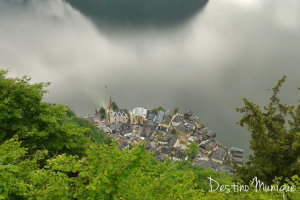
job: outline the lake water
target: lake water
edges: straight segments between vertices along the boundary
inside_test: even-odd
[[[171,6],[173,15],[165,20],[162,13],[157,17],[150,14],[144,19],[142,14],[138,12],[136,22],[132,15],[124,20],[124,15],[114,15],[111,22],[112,16],[96,18],[77,5],[76,9],[66,2],[59,0],[38,1],[40,0],[12,1],[2,0],[0,4],[0,68],[9,68],[12,76],[22,76],[26,74],[32,77],[34,82],[43,81],[53,82],[49,88],[50,93],[46,95],[45,101],[66,104],[79,115],[93,113],[94,109],[102,105],[107,106],[109,95],[120,107],[132,109],[137,106],[150,107],[162,106],[168,109],[179,107],[180,111],[192,110],[211,129],[216,132],[218,141],[228,146],[236,146],[246,150],[246,156],[249,152],[249,134],[235,123],[242,117],[234,108],[243,106],[241,99],[245,97],[261,105],[267,102],[270,95],[269,91],[283,75],[287,75],[288,79],[281,92],[282,99],[289,103],[296,103],[300,96],[297,90],[300,85],[299,77],[300,71],[300,2],[296,0],[287,0],[283,2],[279,0],[211,0],[206,4],[181,14],[180,6]],[[174,17],[174,10],[179,13],[178,18]]]

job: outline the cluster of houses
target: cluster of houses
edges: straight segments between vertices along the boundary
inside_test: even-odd
[[[149,151],[153,152],[153,154],[158,160],[162,161],[167,157],[174,161],[178,161],[188,159],[185,151],[192,142],[196,143],[198,147],[198,152],[194,159],[194,165],[213,169],[219,171],[231,173],[234,173],[233,164],[241,165],[243,162],[243,150],[236,148],[228,148],[219,143],[215,140],[216,134],[199,121],[199,117],[194,115],[191,111],[186,112],[183,114],[174,113],[173,111],[166,111],[161,108],[149,109],[138,107],[130,111],[126,109],[113,110],[112,102],[110,97],[109,109],[107,110],[105,119],[101,119],[98,109],[94,115],[87,115],[82,117],[94,123],[100,129],[107,133],[109,137],[113,138],[119,142],[119,148],[122,150],[126,148],[130,148],[142,141],[147,142],[147,146],[145,148]]]

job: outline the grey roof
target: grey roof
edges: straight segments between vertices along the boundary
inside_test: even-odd
[[[224,148],[220,147],[218,148],[211,154],[211,158],[218,160],[223,162],[227,154],[227,152]]]
[[[127,143],[126,143],[123,141],[120,140],[118,141],[119,145],[118,143],[118,148],[122,150],[129,144]]]
[[[184,123],[184,125],[188,128],[193,129],[195,125],[192,123]]]
[[[232,173],[234,169],[231,165],[222,165],[218,167],[217,166],[216,170],[221,172],[225,172]]]
[[[181,120],[179,116],[177,115],[173,120],[173,122],[179,123],[180,121],[181,123]]]
[[[157,151],[154,152],[154,157],[159,158],[160,158],[161,154],[161,152]]]
[[[199,144],[203,141],[202,137],[197,137],[195,140],[196,143]]]
[[[210,168],[215,170],[221,166],[222,166],[222,164],[215,162],[214,161],[209,159],[209,160],[200,159],[198,160],[197,160],[193,163],[197,166],[202,166],[200,167]]]
[[[146,133],[147,136],[151,134],[155,131],[155,127],[153,126],[144,126],[143,131],[141,132]]]
[[[122,131],[126,131],[130,130],[130,125],[128,124],[120,124],[120,129],[121,127]]]
[[[164,138],[165,141],[170,141],[175,139],[176,140],[178,139],[173,135],[168,133],[168,134],[165,135]]]
[[[155,122],[154,122],[150,120],[146,120],[145,122],[144,120],[143,126],[146,127],[152,127],[156,126]]]
[[[204,126],[205,127],[201,127],[198,131],[201,135],[202,134],[208,131],[208,128]]]
[[[191,133],[193,129],[189,127],[182,123],[178,125],[175,129],[186,134],[187,134]]]
[[[116,117],[125,117],[129,115],[128,110],[126,109],[121,109],[113,111],[113,116]]]
[[[159,123],[163,123],[162,122],[164,116],[164,112],[160,110],[159,110],[157,115],[156,116],[154,121]]]
[[[243,153],[239,152],[232,152],[232,154],[234,157],[238,157],[243,158]]]
[[[243,153],[244,151],[245,150],[234,147],[231,147],[231,152],[239,152]]]
[[[120,128],[121,126],[121,124],[109,124],[109,126],[111,129],[114,128]]]
[[[115,132],[115,133],[110,134],[111,137],[118,138],[121,136],[119,133]]]
[[[157,130],[165,132],[167,131],[167,127],[159,126],[157,126]]]
[[[200,147],[201,147],[206,151],[210,151],[214,149],[214,147],[215,149],[217,145],[215,140],[213,139],[209,140],[209,141],[205,143],[200,145]]]
[[[173,116],[174,115],[168,114],[166,113],[164,116],[162,123],[165,124],[169,124]]]
[[[155,114],[151,113],[150,114],[146,116],[146,119],[150,120],[154,120],[156,116]]]
[[[156,146],[154,141],[150,142],[150,144],[151,148],[155,148]]]
[[[170,148],[167,146],[162,146],[161,148],[161,152],[167,154],[169,154],[171,152],[171,148]]]
[[[112,132],[119,131],[120,131],[121,127],[121,124],[110,124],[109,126]]]
[[[189,118],[193,116],[193,115],[192,111],[188,111],[184,113],[184,117],[187,118]]]
[[[194,119],[193,119],[196,123],[200,124],[201,122],[198,116],[194,116]]]
[[[172,149],[174,152],[174,156],[181,159],[184,159],[186,156],[182,149],[181,149],[177,147]]]
[[[152,149],[151,148],[150,142],[149,144],[148,142],[146,146],[145,144],[145,149],[148,150]]]
[[[169,124],[171,121],[172,117],[168,116],[167,116],[163,119],[162,123],[165,124],[169,125]]]
[[[174,135],[167,133],[169,134],[166,134],[163,138],[164,141],[168,142],[168,145],[171,146],[172,146],[176,143],[177,139]]]
[[[239,164],[242,164],[243,162],[243,158],[237,157],[233,157],[233,161]]]
[[[211,138],[215,138],[216,137],[216,133],[212,131],[208,131],[207,136]]]
[[[107,127],[105,126],[103,126],[102,129],[105,133],[109,132]]]

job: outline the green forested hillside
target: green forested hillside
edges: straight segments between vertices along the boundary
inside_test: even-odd
[[[0,77],[0,195],[0,199],[124,199],[209,199],[282,199],[282,192],[257,192],[253,189],[247,192],[220,191],[210,192],[209,176],[218,181],[220,185],[231,185],[233,180],[242,182],[237,177],[198,167],[193,167],[189,160],[181,162],[173,163],[168,159],[164,162],[157,161],[150,152],[146,151],[142,143],[129,150],[120,151],[115,142],[110,142],[105,135],[97,130],[90,124],[77,118],[69,109],[61,105],[53,105],[42,102],[43,95],[48,84],[41,83],[37,84],[31,84],[28,78],[8,78],[6,71],[0,70]],[[289,199],[294,199],[300,197],[298,189],[294,192],[287,193]],[[290,183],[299,188],[299,179],[295,176]]]

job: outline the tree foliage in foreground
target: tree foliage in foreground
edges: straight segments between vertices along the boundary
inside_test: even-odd
[[[275,192],[266,193],[253,191],[236,193],[216,192],[207,192],[210,187],[208,181],[207,177],[212,176],[222,185],[231,184],[232,177],[228,175],[199,167],[194,167],[187,162],[172,163],[169,159],[162,163],[156,160],[150,153],[146,151],[143,144],[137,146],[130,150],[120,151],[115,142],[109,145],[103,144],[90,144],[84,156],[80,158],[78,156],[62,154],[47,160],[46,165],[41,169],[37,163],[47,155],[47,151],[38,151],[32,156],[28,157],[26,148],[21,147],[21,144],[15,136],[13,138],[4,142],[0,147],[0,199],[77,199],[81,200],[106,199],[126,199],[130,200],[153,199],[196,199],[264,199],[282,199],[282,194]],[[299,180],[295,177],[292,184],[300,187]],[[300,192],[287,194],[291,197],[297,197]]]
[[[269,183],[276,177],[288,178],[296,175],[300,176],[300,104],[296,105],[290,105],[281,103],[278,94],[281,86],[286,79],[285,75],[272,90],[273,94],[270,98],[270,102],[266,107],[262,108],[246,99],[243,99],[244,107],[236,110],[240,112],[244,114],[244,115],[240,121],[240,125],[242,126],[246,125],[248,130],[251,134],[250,148],[253,150],[254,154],[250,156],[248,161],[245,166],[238,169],[238,176],[247,183],[255,176]]]

